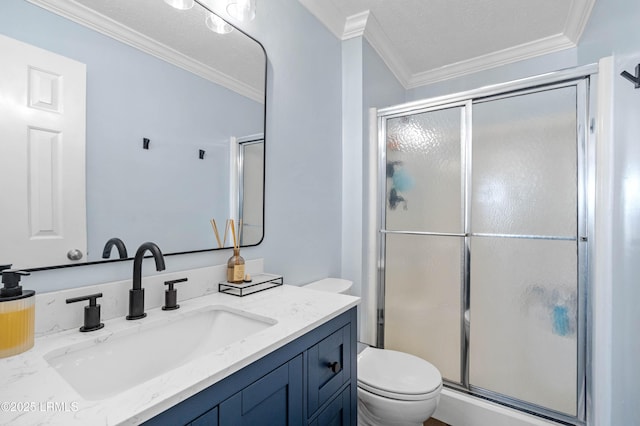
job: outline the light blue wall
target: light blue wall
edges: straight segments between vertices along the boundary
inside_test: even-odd
[[[264,45],[269,59],[266,143],[266,186],[265,239],[259,247],[244,251],[248,257],[264,257],[266,270],[284,275],[286,284],[300,284],[331,276],[339,276],[341,265],[341,167],[342,161],[341,136],[341,43],[297,1],[287,0],[258,1],[256,20],[242,27]]]
[[[615,68],[617,79],[614,85],[614,180],[613,239],[612,326],[612,420],[611,424],[622,425],[637,423],[640,418],[640,365],[638,361],[640,350],[640,310],[638,306],[640,299],[640,111],[640,90],[634,89],[632,84],[618,76],[624,70],[634,73],[635,66],[640,63],[640,40],[636,44],[638,50],[629,54],[616,54]],[[640,22],[640,13],[635,17]]]
[[[363,110],[363,59],[362,38],[358,37],[347,40],[342,43],[342,153],[342,222],[343,226],[342,237],[342,262],[341,277],[353,281],[354,285],[353,291],[357,296],[362,294],[361,288],[363,260],[362,246],[363,238],[363,168],[366,163],[363,153],[363,122],[367,114]]]
[[[615,55],[614,103],[614,164],[613,253],[611,378],[611,425],[626,425],[637,424],[640,420],[640,364],[637,359],[640,352],[640,311],[637,307],[640,299],[640,179],[640,89],[634,89],[633,84],[619,76],[623,69],[635,74],[635,66],[640,63],[640,32],[637,27],[640,20],[640,2],[620,0],[597,1],[590,21],[578,48],[580,61],[592,61],[602,56]]]
[[[363,41],[363,80],[364,92],[363,94],[365,113],[368,108],[375,107],[379,109],[397,104],[405,101],[406,91],[372,46],[365,38]],[[369,128],[365,124],[365,130]]]
[[[367,248],[371,239],[377,237],[368,232],[369,226],[367,212],[369,185],[369,152],[378,148],[370,144],[369,135],[369,108],[396,104],[404,101],[405,90],[375,51],[363,37],[356,37],[342,42],[342,95],[343,101],[342,130],[342,221],[343,225],[342,240],[342,264],[341,277],[354,282],[353,293],[368,299],[374,295],[370,294],[375,287],[371,286],[367,279],[368,262]],[[359,310],[360,318],[360,339],[371,344],[375,343],[367,338],[365,334],[374,318],[368,318],[368,310],[362,305]]]
[[[299,284],[325,277],[339,275],[341,262],[341,53],[340,42],[305,9],[298,2],[287,0],[271,0],[262,3],[255,20],[242,28],[262,43],[268,55],[268,80],[267,85],[265,239],[259,247],[243,249],[242,254],[247,259],[264,258],[266,271],[284,275],[286,283]],[[40,292],[129,278],[132,272],[132,261],[36,272],[24,281],[24,287]],[[173,271],[224,263],[232,253],[228,250],[166,257],[167,271]],[[150,262],[144,262],[144,274],[156,273]],[[184,189],[200,196],[199,189]]]

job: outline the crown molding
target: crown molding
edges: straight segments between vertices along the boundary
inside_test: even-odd
[[[367,10],[360,13],[353,15],[347,17],[344,26],[344,28],[341,39],[346,40],[364,35],[365,30],[370,15],[369,10]]]
[[[573,0],[570,9],[565,26],[564,35],[577,44],[587,24],[593,8],[595,4],[595,0]]]
[[[474,58],[445,66],[424,72],[413,74],[405,88],[410,89],[482,71],[504,65],[532,58],[566,49],[576,47],[576,44],[563,34],[553,36],[494,52]]]
[[[473,73],[562,50],[576,47],[589,19],[595,0],[572,0],[564,31],[562,33],[467,60],[418,73],[412,73],[404,60],[394,52],[393,46],[373,14],[367,11],[350,16],[345,19],[341,17],[339,9],[335,5],[333,0],[298,0],[341,40],[364,36],[405,89],[409,89]]]
[[[26,0],[29,2],[117,40],[142,51],[220,85],[241,95],[260,103],[264,103],[264,92],[252,86],[191,58],[171,48],[125,26],[72,0],[61,2],[54,0]]]

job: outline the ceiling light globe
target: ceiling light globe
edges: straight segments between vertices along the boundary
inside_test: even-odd
[[[194,0],[164,0],[166,4],[167,4],[177,9],[182,10],[186,10],[191,9],[194,5]]]
[[[229,33],[234,29],[229,24],[218,16],[212,13],[208,13],[205,22],[206,26],[212,31],[219,34],[225,34]]]
[[[230,16],[240,21],[250,21],[254,19],[256,14],[256,0],[233,0],[229,2],[227,7],[227,11]]]

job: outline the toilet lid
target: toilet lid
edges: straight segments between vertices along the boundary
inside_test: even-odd
[[[326,279],[319,280],[306,285],[304,286],[307,288],[328,292],[345,294],[352,286],[352,282],[348,280],[336,278],[324,278]]]
[[[429,394],[439,390],[442,384],[442,378],[440,372],[431,364],[425,360],[410,354],[386,349],[367,348],[358,355],[358,383],[362,388],[379,395],[408,400],[429,398]]]

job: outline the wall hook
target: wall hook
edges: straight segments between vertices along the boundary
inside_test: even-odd
[[[205,154],[205,150],[200,149],[199,152],[199,159],[204,159]]]
[[[635,69],[635,71],[636,75],[634,76],[628,72],[627,71],[623,71],[620,75],[633,83],[636,89],[640,88],[640,64],[638,64]]]
[[[144,149],[148,150],[149,148],[150,139],[146,138],[143,138],[143,149]]]

